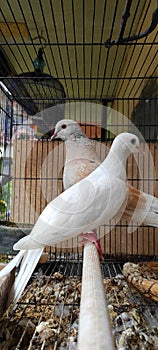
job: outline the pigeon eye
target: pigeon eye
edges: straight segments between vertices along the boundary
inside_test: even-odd
[[[65,124],[64,123],[61,127],[64,129],[66,129],[67,125]]]
[[[134,145],[136,143],[136,139],[131,139],[131,143]]]

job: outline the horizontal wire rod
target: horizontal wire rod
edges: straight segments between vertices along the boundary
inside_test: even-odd
[[[66,42],[68,43],[62,42],[57,42],[59,43],[53,42],[49,42],[44,44],[46,46],[105,46],[104,43],[93,42],[93,44],[90,42]],[[158,45],[158,42],[134,42],[130,43],[127,44],[125,43],[114,44],[114,46],[118,45],[119,46],[124,46],[131,45],[138,46],[144,45],[142,46],[153,45]],[[2,42],[4,41],[0,42],[0,45],[4,46],[9,45],[14,46],[32,46],[32,42],[24,42],[26,43],[20,42]],[[41,46],[41,43],[36,43],[36,46]],[[106,51],[106,48],[105,49]]]
[[[59,75],[58,79],[61,80],[94,80],[130,80],[140,80],[145,79],[148,77],[146,76],[142,76],[134,77],[136,76],[130,77],[97,77],[93,76],[89,77],[70,77],[64,76],[66,77],[60,77]],[[7,79],[11,79],[15,80],[19,79],[19,76],[7,76]],[[150,76],[150,80],[153,79],[157,79],[157,76]],[[46,75],[45,80],[49,80],[53,78],[51,77],[47,76]],[[20,76],[20,80],[26,80],[26,76],[24,77]],[[42,75],[40,78],[38,75],[38,79],[43,79]],[[0,79],[4,79],[4,76],[1,76]]]
[[[60,97],[62,98],[55,98],[56,101],[63,101],[61,102],[71,101],[75,102],[76,101],[96,101],[96,104],[99,100],[100,101],[102,102],[103,98],[101,97],[81,97],[69,98],[64,98]],[[136,98],[138,97],[132,98],[132,97],[127,98],[123,97],[108,97],[106,98],[105,98],[107,102],[111,102],[116,100],[117,101],[121,100],[122,101],[127,100],[127,101],[131,100],[131,101],[135,100],[137,101],[144,100],[144,101],[148,99],[149,101],[153,100],[157,100],[157,97],[144,98],[142,97]],[[32,98],[28,97],[18,97],[19,102],[20,101],[25,100],[32,100]],[[41,99],[39,98],[34,98],[34,101],[41,101]],[[52,101],[52,98],[48,98],[47,96],[46,100],[49,101],[49,100]],[[45,100],[44,98],[43,101]],[[120,124],[119,125],[120,127]]]

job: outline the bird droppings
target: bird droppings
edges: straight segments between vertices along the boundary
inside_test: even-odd
[[[78,324],[81,290],[81,277],[75,276],[67,277],[60,272],[55,272],[52,276],[36,275],[27,287],[13,313],[12,314],[6,313],[0,321],[0,349],[11,350],[15,349],[32,350],[44,349],[71,350],[77,350]],[[158,350],[158,327],[153,313],[151,317],[150,309],[143,299],[135,290],[130,288],[123,275],[120,274],[115,277],[103,279],[105,294],[107,301],[110,321],[117,350]],[[141,307],[144,301],[144,309]],[[153,308],[156,313],[156,307]]]

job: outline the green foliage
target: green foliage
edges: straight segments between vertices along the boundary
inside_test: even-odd
[[[10,199],[12,196],[12,181],[10,181],[1,188],[0,189],[0,220],[4,220],[5,219],[6,211],[7,213],[8,204],[10,203]]]

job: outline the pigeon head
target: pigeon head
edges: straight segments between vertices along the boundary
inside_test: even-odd
[[[140,142],[138,137],[134,134],[129,133],[125,132],[118,135],[113,142],[112,146],[113,152],[115,149],[119,152],[122,152],[127,155],[131,154],[132,153],[136,153],[140,151]]]
[[[66,119],[62,119],[64,120],[61,120],[56,124],[54,133],[51,139],[58,138],[59,138],[64,141],[68,140],[71,136],[75,137],[80,136],[85,134],[82,131],[82,130],[77,122],[72,120]]]

